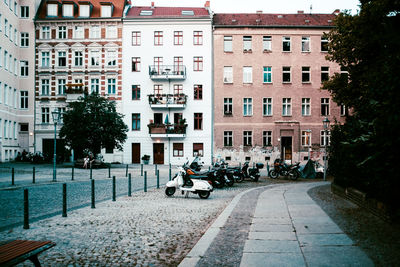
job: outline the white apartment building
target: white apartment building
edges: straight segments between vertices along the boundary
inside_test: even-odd
[[[33,19],[40,1],[24,0],[14,1],[8,0],[0,1],[0,162],[4,162],[12,160],[16,157],[19,152],[34,152],[34,140],[33,136],[34,130],[34,117],[33,113],[34,107],[34,51],[35,40]]]
[[[157,7],[153,5],[148,7],[131,7],[125,14],[123,20],[123,94],[122,105],[125,123],[129,126],[128,138],[124,146],[124,163],[140,163],[143,155],[150,155],[150,163],[159,164],[181,164],[197,155],[201,156],[203,161],[207,164],[211,164],[212,152],[213,115],[212,110],[213,88],[212,77],[213,70],[212,47],[212,18],[208,1],[204,8],[178,7]]]

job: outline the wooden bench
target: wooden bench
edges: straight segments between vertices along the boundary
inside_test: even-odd
[[[33,262],[36,267],[40,267],[41,266],[37,256],[40,253],[56,245],[56,244],[50,241],[41,241],[19,240],[15,240],[11,241],[4,241],[0,242],[0,266],[12,266],[22,262],[28,259]]]

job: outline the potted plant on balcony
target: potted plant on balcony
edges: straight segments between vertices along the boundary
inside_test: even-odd
[[[143,163],[147,165],[148,163],[149,165],[150,155],[145,155],[147,154],[143,155],[141,159],[143,160]]]

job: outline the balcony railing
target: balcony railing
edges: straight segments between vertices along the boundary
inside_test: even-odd
[[[82,83],[78,83],[74,84],[70,83],[65,85],[65,93],[67,97],[66,101],[69,102],[73,102],[78,100],[79,98],[80,97],[88,93],[88,91],[86,87]]]
[[[186,67],[182,65],[177,66],[175,65],[150,65],[149,68],[149,75],[151,79],[156,80],[185,80],[186,78]]]
[[[188,125],[186,124],[159,124],[152,123],[148,124],[148,125],[150,137],[185,137],[186,135],[186,129]]]
[[[186,105],[187,99],[187,95],[183,94],[150,94],[152,95],[148,95],[148,97],[149,103],[152,108],[184,108]]]

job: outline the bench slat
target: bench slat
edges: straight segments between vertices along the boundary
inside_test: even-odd
[[[48,241],[36,241],[20,240],[16,240],[0,246],[0,262],[1,266],[11,266],[26,260],[27,259],[38,254],[43,251],[55,246],[55,243]]]

